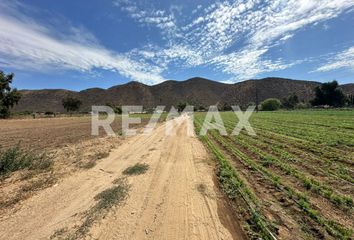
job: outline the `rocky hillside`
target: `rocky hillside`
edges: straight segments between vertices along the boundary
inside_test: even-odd
[[[64,112],[62,105],[62,99],[69,95],[79,98],[83,103],[81,111],[89,111],[92,105],[104,105],[107,103],[112,103],[116,105],[142,105],[146,108],[152,108],[158,105],[163,105],[170,106],[175,105],[180,101],[184,101],[197,106],[207,106],[215,104],[222,104],[226,103],[244,105],[256,101],[257,94],[259,101],[272,97],[279,98],[287,97],[292,93],[296,93],[301,101],[308,101],[313,98],[313,89],[320,84],[319,82],[295,80],[279,78],[267,78],[256,80],[250,80],[232,84],[226,84],[202,78],[193,78],[185,81],[176,81],[170,80],[156,85],[150,86],[136,82],[130,82],[126,84],[115,86],[108,89],[93,88],[84,90],[79,92],[58,89],[56,90],[21,90],[23,96],[19,103],[14,110],[17,111],[30,111],[43,112],[47,111]],[[342,90],[347,94],[354,94],[354,84],[346,84],[341,86]]]

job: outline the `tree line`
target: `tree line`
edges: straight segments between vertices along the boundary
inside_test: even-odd
[[[264,100],[261,104],[261,109],[268,111],[277,110],[281,108],[289,109],[313,107],[336,107],[336,108],[348,106],[349,107],[354,106],[354,99],[353,95],[346,96],[339,87],[338,81],[334,81],[321,84],[314,89],[314,98],[307,104],[303,102],[300,102],[298,96],[294,93],[287,97],[281,100],[273,98],[268,99]]]

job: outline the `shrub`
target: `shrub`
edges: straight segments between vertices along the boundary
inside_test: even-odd
[[[207,109],[202,105],[199,105],[199,107],[195,108],[199,111],[206,111]]]
[[[62,100],[62,104],[63,106],[67,111],[68,112],[78,111],[80,107],[82,104],[82,102],[78,99],[74,97],[67,97],[63,99]]]
[[[133,166],[129,167],[123,171],[123,174],[126,175],[138,175],[143,174],[149,169],[149,165],[144,163],[143,164],[139,163],[138,163]]]
[[[178,112],[182,112],[186,107],[188,104],[189,103],[183,102],[178,102],[177,107]]]
[[[95,200],[99,202],[97,204],[96,206],[97,210],[109,209],[110,208],[120,203],[124,200],[125,200],[128,194],[129,188],[130,187],[126,184],[124,185],[120,185],[114,186],[108,189],[107,189],[95,196]]]
[[[230,104],[226,103],[224,103],[221,108],[222,111],[232,111],[232,108]]]
[[[252,106],[256,106],[256,103],[254,102],[249,102],[247,105],[247,107]]]
[[[52,161],[44,154],[36,155],[32,153],[28,153],[22,150],[17,146],[4,151],[0,151],[0,176],[12,172],[23,169],[38,170],[43,170],[48,168],[52,165]]]
[[[309,105],[305,103],[301,102],[297,104],[296,103],[295,109],[305,109],[309,108]]]
[[[278,99],[274,98],[270,98],[265,100],[261,103],[261,110],[266,111],[271,111],[278,110],[280,108],[281,104],[281,103]]]
[[[295,107],[299,102],[298,96],[294,93],[292,93],[289,97],[285,98],[282,99],[282,106],[287,109],[294,109]]]
[[[113,103],[106,103],[106,106],[111,107],[113,110],[115,114],[122,114],[122,110],[121,107],[118,106]]]

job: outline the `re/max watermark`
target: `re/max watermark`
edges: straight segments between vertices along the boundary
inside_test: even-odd
[[[162,115],[167,113],[165,125],[165,133],[168,137],[176,134],[176,129],[182,124],[186,124],[186,130],[188,135],[192,137],[195,133],[194,129],[194,107],[191,105],[187,105],[182,112],[178,112],[176,108],[171,107],[169,111],[165,113],[166,106],[157,106],[150,118],[148,123],[140,133],[147,135],[152,134],[153,131],[158,125],[159,120]],[[118,116],[110,106],[92,106],[92,113],[91,135],[99,135],[99,129],[103,128],[106,134],[112,136],[116,136],[116,134],[113,130],[111,125]],[[135,124],[141,124],[141,119],[137,113],[143,113],[143,106],[133,106],[122,106],[121,122],[122,126],[122,134],[126,136],[130,136],[138,134],[138,130],[132,127]],[[205,114],[200,130],[197,134],[202,135],[206,135],[209,130],[217,130],[222,135],[229,135],[225,127],[224,122],[218,109],[217,106],[210,106]],[[242,111],[239,106],[232,106],[233,113],[238,117],[238,122],[234,128],[230,135],[239,135],[242,129],[245,129],[249,135],[255,136],[256,134],[249,121],[250,118],[255,109],[255,106],[249,106],[246,111]]]

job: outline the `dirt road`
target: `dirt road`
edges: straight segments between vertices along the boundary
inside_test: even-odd
[[[240,227],[230,214],[230,210],[226,207],[214,182],[212,162],[209,158],[205,149],[195,136],[187,136],[187,121],[178,127],[175,136],[165,136],[165,124],[161,124],[151,135],[139,135],[128,138],[115,150],[93,168],[65,178],[56,185],[41,192],[22,203],[20,210],[7,216],[0,216],[0,239],[48,239],[58,229],[72,228],[82,221],[82,213],[91,208],[95,203],[94,196],[113,185],[112,181],[121,176],[124,169],[139,162],[149,164],[149,168],[146,174],[126,177],[131,187],[129,195],[124,204],[111,210],[105,218],[95,222],[85,237],[97,239],[222,239],[243,239]]]

